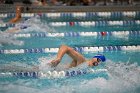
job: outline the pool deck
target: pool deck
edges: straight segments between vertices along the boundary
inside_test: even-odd
[[[140,11],[140,6],[43,6],[27,5],[21,5],[23,8],[23,12],[26,13],[39,13],[54,12],[106,12],[121,11]],[[14,5],[9,5],[1,4],[0,7],[0,13],[14,13],[16,8],[16,6]]]

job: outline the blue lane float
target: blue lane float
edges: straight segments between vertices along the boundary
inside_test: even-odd
[[[93,36],[91,37],[96,36],[94,37],[101,36],[139,36],[140,35],[140,31],[113,31],[109,32],[107,31],[104,31],[100,32],[71,32],[57,33],[33,33],[19,34],[14,34],[14,37],[18,38],[25,37],[23,38],[38,37],[40,38],[41,37],[83,37],[87,36],[85,37]]]
[[[77,22],[73,22],[74,25],[72,26],[78,26],[76,25],[83,27],[88,27],[89,26],[96,27],[111,26],[129,26],[136,25],[140,25],[140,20],[130,21],[132,20],[127,21],[127,20],[124,21],[121,20],[117,21],[85,21]],[[64,26],[62,27],[67,26],[71,26],[71,22],[50,22],[48,23],[50,26],[57,27],[61,27]]]
[[[39,73],[37,72],[15,72],[11,74],[14,76],[20,78],[38,78],[39,77]]]
[[[0,54],[4,54],[4,50],[0,50]]]
[[[71,13],[66,12],[62,12],[58,13],[60,12],[46,13],[22,13],[21,15],[23,18],[26,17],[24,18],[28,17],[28,18],[36,16],[44,17],[53,18],[61,18],[59,17],[68,18],[72,18],[81,17],[85,18],[96,17],[113,17],[117,18],[126,17],[132,17],[134,18],[139,17],[140,13],[139,11],[123,11],[121,12],[69,12]],[[14,17],[15,15],[15,13],[1,13],[0,16],[2,18],[10,17]]]
[[[108,71],[106,70],[108,69],[95,69],[90,68],[86,69],[79,69],[75,70],[61,71],[50,71],[44,72],[38,71],[40,72],[33,72],[35,71],[31,72],[10,72],[0,73],[0,76],[5,77],[10,77],[25,78],[44,78],[49,79],[64,78],[68,78],[80,75],[91,74],[95,74],[103,72],[103,73]]]
[[[24,49],[24,53],[45,53],[45,49],[43,48],[36,48],[32,49]]]
[[[105,46],[91,47],[74,47],[75,50],[81,52],[103,52],[118,51],[139,51],[140,49],[140,45],[135,46],[137,45],[134,45],[130,46]],[[0,50],[0,53],[3,54],[17,54],[32,53],[57,53],[59,49],[60,48],[31,48],[27,49],[10,49]]]
[[[62,27],[69,26],[75,26],[88,27],[89,26],[96,27],[111,26],[127,26],[140,25],[140,20],[130,21],[132,20],[126,21],[128,20],[123,21],[121,20],[119,21],[85,21],[81,22],[83,21],[79,22],[49,22],[48,25],[55,27],[60,27],[64,26]],[[1,23],[0,22],[0,27],[15,27],[15,24]]]

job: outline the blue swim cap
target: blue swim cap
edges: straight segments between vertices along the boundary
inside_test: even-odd
[[[101,54],[98,54],[92,58],[98,58],[103,62],[107,61],[106,60],[105,56]]]

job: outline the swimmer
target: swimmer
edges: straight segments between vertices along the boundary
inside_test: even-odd
[[[100,62],[105,62],[106,60],[105,56],[101,54],[100,54],[93,56],[94,57],[88,60],[86,60],[84,56],[79,53],[72,48],[68,46],[64,45],[62,45],[59,50],[57,55],[56,59],[52,60],[49,64],[48,62],[47,64],[49,68],[51,66],[52,68],[57,66],[61,61],[63,56],[65,55],[63,54],[68,54],[73,60],[67,67],[63,67],[66,69],[78,66],[79,65],[86,62],[89,67],[98,66],[98,64],[102,63]],[[11,71],[17,71],[21,72],[19,71],[30,72],[35,71],[37,72],[42,71],[38,65],[33,65],[35,66],[25,67],[20,67],[19,69],[19,66],[16,70],[16,66],[13,66],[13,69],[11,66],[10,68],[8,67],[0,68],[0,72],[2,69],[4,72],[4,68],[7,72],[8,70]]]
[[[21,19],[21,10],[22,12],[21,6],[17,6],[16,9],[16,14],[15,18],[12,19],[8,22],[11,23],[16,23],[20,21]]]
[[[98,66],[98,64],[102,63],[100,62],[105,62],[106,60],[105,56],[101,54],[99,54],[95,56],[91,59],[90,60],[86,60],[84,56],[79,53],[72,48],[68,46],[64,45],[62,45],[59,50],[57,56],[58,57],[50,62],[52,63],[48,64],[52,66],[50,67],[55,67],[59,64],[62,59],[62,56],[63,58],[64,54],[68,54],[73,60],[69,65],[68,68],[76,67],[77,66],[85,62],[87,62],[87,64],[89,67]]]
[[[20,30],[27,29],[29,26],[30,28],[30,26],[23,23],[21,24],[20,24],[13,28],[11,28],[5,31],[6,32],[11,33],[15,32],[19,32]]]

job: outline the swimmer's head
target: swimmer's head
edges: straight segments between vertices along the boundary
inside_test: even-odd
[[[98,54],[96,55],[90,60],[88,64],[90,65],[88,66],[96,66],[101,62],[105,62],[106,60],[105,56],[101,54]]]
[[[105,62],[106,60],[105,56],[101,54],[98,54],[92,58],[96,58],[102,62]]]

